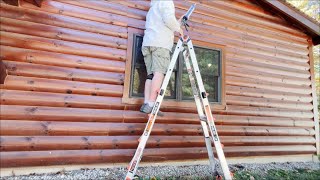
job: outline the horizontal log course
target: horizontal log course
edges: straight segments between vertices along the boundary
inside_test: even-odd
[[[1,105],[2,112],[0,117],[3,119],[18,120],[23,118],[27,120],[31,120],[40,121],[44,120],[57,121],[65,121],[82,122],[80,121],[89,122],[119,122],[117,123],[126,122],[146,122],[148,116],[138,111],[129,111],[113,110],[105,109],[107,110],[96,109],[74,108],[60,108],[56,107],[34,106],[19,106]],[[109,103],[112,104],[112,102]]]
[[[31,120],[68,121],[84,121],[107,122],[111,122],[146,123],[147,119],[146,115],[141,113],[137,110],[139,107],[131,107],[134,111],[112,111],[100,109],[71,108],[64,108],[36,106],[10,106],[2,105],[2,119],[13,119],[18,120],[22,119]],[[265,125],[270,126],[290,126],[313,127],[313,118],[285,117],[268,117],[246,116],[229,115],[232,113],[225,115],[214,115],[217,119],[215,123],[229,125],[256,125],[261,126]],[[177,113],[177,110],[172,112],[166,112],[166,117],[157,117],[157,122],[161,123],[170,124],[174,123],[181,124],[199,124],[199,119],[196,114],[184,113]],[[6,99],[5,92],[3,96],[4,104],[10,102],[10,100]],[[117,105],[110,102],[111,109],[116,109]],[[197,113],[195,109],[193,113]]]
[[[275,16],[270,12],[264,10],[264,9],[259,6],[254,5],[250,4],[245,1],[232,1],[226,0],[228,1],[219,1],[215,2],[215,6],[218,7],[223,8],[227,8],[231,11],[238,13],[240,12],[247,15],[251,15],[254,17],[259,17],[276,22],[284,22],[282,21],[284,20],[277,16]]]
[[[309,79],[311,74],[307,71],[303,70],[293,69],[289,67],[283,67],[279,66],[276,64],[268,64],[268,62],[259,61],[255,61],[255,60],[250,58],[250,57],[241,56],[235,55],[237,56],[230,56],[226,55],[226,59],[227,65],[231,65],[235,67],[239,67],[243,68],[254,69],[257,71],[263,72],[270,73],[280,76],[286,76],[291,77],[295,79],[296,78]]]
[[[148,119],[146,115],[137,111],[141,106],[129,106],[118,103],[122,100],[119,98],[114,98],[106,97],[105,101],[97,99],[91,96],[81,95],[67,95],[48,93],[35,93],[31,95],[32,92],[20,92],[4,90],[1,95],[2,112],[1,117],[3,119],[19,120],[23,119],[28,120],[45,121],[60,121],[83,122],[93,121],[94,122],[111,122],[142,123],[146,123]],[[312,118],[282,117],[267,117],[249,116],[225,115],[213,114],[216,119],[215,123],[221,125],[232,125],[255,126],[270,126],[303,127],[313,127],[314,123]],[[195,124],[199,125],[199,119],[195,109],[193,113],[183,113],[175,110],[171,112],[166,112],[166,116],[157,118],[157,123],[172,124]],[[40,100],[46,96],[47,100],[48,101]],[[95,106],[94,109],[87,109],[91,106]],[[82,107],[80,108],[68,108],[71,107]],[[39,104],[39,106],[34,105]]]
[[[233,11],[228,8],[225,9],[218,6],[219,3],[212,2],[206,1],[199,2],[195,0],[192,0],[190,3],[186,2],[176,2],[175,5],[184,9],[186,9],[190,7],[191,3],[199,3],[195,12],[198,13],[206,15],[220,17],[220,18],[243,24],[250,25],[257,27],[266,29],[271,31],[275,30],[279,30],[283,33],[287,33],[291,35],[297,35],[296,39],[302,39],[308,37],[300,31],[291,27],[284,21],[270,21],[266,19],[261,18],[258,16],[251,16],[247,14],[243,14],[238,12],[239,11]]]
[[[232,31],[235,33],[241,34],[242,40],[248,42],[246,41],[250,39],[246,37],[249,36],[251,40],[255,39],[255,41],[260,38],[260,42],[262,37],[269,33],[265,30],[267,29],[260,28],[258,32],[247,33],[249,31],[255,31],[255,28],[257,28],[256,23],[254,23],[254,27],[246,27],[245,24],[249,21],[241,21],[241,26],[239,26],[239,20],[233,21],[228,21],[220,19],[223,17],[218,15],[216,16],[212,16],[213,13],[220,13],[221,9],[213,11],[209,8],[204,7],[203,4],[198,4],[197,8],[191,19],[192,24],[191,29],[195,27],[195,23],[199,24],[199,27],[194,28],[194,30],[198,30],[205,26],[209,23],[211,28],[207,28],[212,31],[212,28],[216,27],[221,27],[224,31],[228,32],[229,36],[224,37],[228,39]],[[259,45],[264,45],[267,43],[264,41],[276,42],[277,51],[282,48],[277,47],[281,44],[283,44],[282,50],[287,50],[291,48],[295,44],[288,42],[292,40],[292,38],[288,38],[287,40],[279,40],[285,38],[291,35],[293,33],[286,33],[286,35],[280,35],[276,38],[272,35],[263,39],[264,43],[259,43]],[[130,6],[147,11],[149,9],[149,5],[142,2],[136,3],[138,2],[120,2],[122,3],[126,3],[126,5]],[[189,8],[191,4],[187,5],[185,4],[186,2],[180,3],[182,2],[176,2],[178,8],[177,12],[179,18]],[[307,52],[306,49],[307,45],[305,39],[306,41],[306,36],[302,33],[294,29],[290,28],[289,27],[289,31],[295,31],[295,33],[298,33],[303,36],[301,42],[304,48],[300,48],[301,51],[304,51],[304,56]],[[199,19],[199,13],[203,14],[204,10],[202,9],[208,9],[209,12],[200,17],[206,17],[206,20]],[[228,12],[223,15],[229,15],[233,13]],[[240,18],[237,16],[230,16],[233,18]],[[259,24],[266,22],[266,20],[259,22]],[[285,22],[282,19],[278,18],[281,22]],[[279,22],[273,22],[278,26]],[[292,53],[297,53],[297,51],[292,51]],[[292,37],[297,39],[296,35]],[[212,34],[216,36],[216,32]],[[181,5],[183,10],[181,12]],[[231,9],[227,7],[228,11]],[[201,9],[198,12],[199,7]],[[265,31],[262,34],[261,31]],[[130,5],[133,3],[135,5]],[[247,13],[245,19],[248,15]],[[274,15],[270,17],[275,17]]]
[[[268,66],[272,66],[279,69],[283,69],[286,71],[299,71],[303,72],[303,75],[307,73],[310,68],[307,62],[292,62],[294,61],[280,59],[269,56],[265,56],[253,53],[243,50],[244,51],[240,50],[239,51],[234,48],[233,49],[229,49],[230,52],[226,55],[226,58],[230,61],[239,61],[244,63],[245,62],[248,64],[253,64],[257,63],[264,64]]]
[[[8,75],[6,83],[3,87],[6,89],[23,90],[34,91],[47,92],[51,92],[69,94],[82,94],[98,96],[108,96],[121,97],[123,90],[123,86],[119,85],[103,84],[71,81],[61,80],[56,80],[40,78],[30,77],[14,76]]]
[[[229,29],[237,30],[243,32],[247,33],[250,35],[259,34],[259,36],[261,36],[265,38],[272,39],[277,42],[286,43],[290,45],[292,44],[296,46],[305,47],[307,46],[306,41],[307,38],[303,38],[299,37],[296,35],[291,35],[291,33],[287,33],[279,30],[263,28],[261,27],[257,27],[256,24],[254,25],[245,24],[245,21],[239,22],[228,19],[224,19],[220,16],[212,15],[211,9],[210,11],[207,15],[199,14],[195,13],[192,15],[191,22],[196,22],[207,25],[213,25],[217,26],[226,27]],[[185,14],[185,10],[176,9],[176,13],[178,17],[179,17],[184,14]]]
[[[253,115],[262,116],[281,117],[287,117],[306,118],[313,118],[314,115],[312,111],[310,110],[294,110],[282,108],[277,108],[257,107],[239,106],[235,105],[228,105],[227,112],[227,114],[240,115]]]
[[[42,3],[42,8],[36,10],[44,11],[48,13],[60,14],[62,15],[79,18],[80,19],[84,19],[99,22],[108,24],[121,26],[126,27],[130,26],[132,27],[139,28],[143,29],[144,27],[145,21],[140,20],[132,18],[125,16],[99,11],[85,7],[77,6],[70,4],[63,3],[55,1],[46,1]],[[22,2],[21,5],[23,7],[32,9],[36,9],[36,8],[28,3]]]
[[[228,11],[230,11],[233,13],[239,14],[243,16],[246,16],[257,19],[266,20],[273,22],[277,22],[283,26],[285,26],[287,25],[283,23],[283,19],[280,18],[280,17],[272,15],[273,14],[269,12],[264,10],[260,6],[252,5],[254,4],[249,4],[245,2],[234,1],[230,1],[226,0],[228,1],[209,3],[211,2],[203,2],[203,3],[208,5],[209,6],[213,6],[217,8],[223,9],[228,8]]]
[[[69,94],[54,93],[40,92],[26,91],[6,90],[2,90],[0,95],[1,99],[1,105],[13,105],[36,106],[59,107],[85,108],[100,109],[130,110],[128,109],[138,110],[138,105],[130,105],[122,104],[122,101],[120,97],[108,97],[87,95]]]
[[[276,75],[269,73],[258,71],[255,69],[246,68],[234,67],[233,64],[229,63],[227,63],[226,70],[226,75],[242,77],[247,78],[252,78],[258,80],[272,82],[287,85],[285,84],[292,85],[305,85],[309,86],[312,84],[311,83],[310,79],[303,78],[299,78],[297,77],[293,78],[289,76],[280,75]]]
[[[84,108],[105,109],[134,110],[138,110],[139,105],[133,105],[122,104],[121,98],[115,97],[89,96],[91,95],[66,94],[41,92],[26,91],[6,90],[2,90],[1,97],[1,101],[2,105],[20,105],[37,106],[60,107]],[[312,110],[313,108],[311,103],[296,102],[264,98],[247,97],[230,95],[226,99],[228,105],[240,105],[244,106],[265,107],[270,107],[303,110]],[[169,108],[163,107],[161,108],[165,110]],[[176,109],[176,112],[179,112],[179,109]]]
[[[227,30],[241,31],[244,34],[248,34],[248,31],[255,31],[257,27],[255,26],[249,27],[243,24],[240,25],[238,21],[235,22],[231,21],[222,20],[221,21],[220,16],[212,16],[212,12],[211,10],[209,14],[203,15],[198,14],[196,9],[196,13],[194,13],[192,18],[191,21],[194,22],[201,24],[203,26],[207,25],[214,26],[219,26]],[[265,37],[269,40],[278,42],[287,44],[287,46],[291,46],[295,43],[291,42],[292,38],[289,38],[285,40],[282,38],[285,38],[292,35],[291,34],[291,33],[284,35],[279,35],[275,33]],[[264,36],[270,32],[266,31],[266,29],[261,28],[256,32],[249,33],[250,36],[255,36],[258,38],[262,36]],[[131,6],[140,9],[142,9],[147,11],[149,9],[149,5],[145,4],[134,2],[134,6]],[[306,38],[302,38],[300,42],[300,47],[304,47],[304,51],[307,46],[306,42]],[[184,10],[177,9],[177,13],[178,17],[185,13],[186,8],[189,8],[189,6],[182,9]],[[130,6],[130,2],[121,2],[121,4],[126,3],[126,5]],[[200,5],[200,9],[204,7]],[[294,36],[295,39],[298,36]],[[243,23],[247,22],[245,21],[246,22],[241,22]],[[238,28],[241,27],[241,29]],[[194,35],[193,38],[195,38]],[[274,37],[277,36],[277,38]],[[260,31],[265,31],[263,32]]]
[[[242,47],[245,48],[249,48],[253,50],[260,50],[261,53],[267,53],[272,55],[276,55],[282,57],[287,57],[289,56],[294,58],[291,60],[297,60],[297,62],[301,61],[305,61],[308,52],[306,48],[299,47],[273,41],[272,39],[266,39],[262,37],[258,37],[253,35],[249,35],[245,32],[241,32],[228,28],[224,26],[220,26],[215,24],[209,24],[211,25],[201,23],[196,21],[192,21],[192,24],[190,28],[190,33],[194,33],[200,37],[203,36],[211,38],[218,37],[212,40],[219,40],[229,45]]]
[[[25,35],[14,33],[5,32],[1,31],[0,33],[1,37],[1,45],[12,46],[22,48],[39,50],[69,54],[76,55],[100,58],[112,59],[121,61],[125,61],[126,57],[126,51],[114,48],[104,47],[78,43],[59,40],[56,40],[45,38],[35,36]]]
[[[298,62],[305,61],[305,57],[309,52],[304,48],[293,46],[278,42],[275,42],[269,39],[266,39],[262,37],[258,37],[241,32],[236,31],[228,28],[214,25],[206,25],[196,22],[192,22],[190,29],[190,31],[195,32],[212,37],[220,38],[224,38],[226,43],[230,45],[259,50],[262,49],[270,53],[276,54],[280,56],[286,57],[290,56],[295,57],[291,60],[295,60]]]
[[[216,7],[216,3],[212,2],[199,2],[197,8],[194,13],[199,13],[199,14],[211,17],[219,17],[219,19],[223,19],[223,20],[249,26],[254,26],[254,29],[263,29],[267,32],[276,32],[279,34],[290,34],[290,36],[296,35],[295,39],[303,41],[301,40],[306,37],[306,35],[299,31],[287,25],[286,25],[284,21],[282,21],[282,23],[277,22],[269,21],[265,19],[262,19],[256,16],[253,18],[248,15],[244,15],[230,11],[230,9],[223,9]],[[176,2],[176,7],[181,8],[185,11],[187,9],[190,7],[191,3],[197,3],[197,1],[191,1],[190,3],[186,2],[182,3],[180,2]]]
[[[260,89],[273,90],[281,92],[292,92],[297,93],[303,95],[310,95],[311,93],[311,88],[310,86],[302,85],[284,85],[279,83],[275,83],[264,81],[259,80],[251,78],[246,78],[234,76],[229,76],[226,76],[226,84],[228,85],[239,86],[255,88]]]
[[[241,3],[246,5],[246,7],[250,7],[255,9],[257,11],[259,10],[265,13],[272,15],[275,15],[270,12],[263,10],[260,5],[255,2],[250,0],[250,1],[235,0],[234,1],[238,3],[241,2]]]
[[[230,96],[226,96],[226,99],[227,105],[233,105],[250,106],[261,107],[280,108],[292,109],[303,110],[313,110],[313,105],[312,103],[294,102],[279,100],[269,99],[265,98],[247,97],[238,96],[228,95]]]
[[[305,49],[294,52],[290,51],[291,47],[290,46],[286,49],[282,48],[277,48],[263,43],[262,38],[259,42],[252,41],[258,39],[252,38],[248,40],[245,39],[246,34],[242,34],[238,38],[232,37],[232,34],[219,31],[212,31],[211,24],[202,25],[204,24],[200,23],[197,24],[195,23],[191,25],[191,30],[189,34],[194,38],[192,39],[198,38],[195,36],[197,33],[200,39],[202,35],[207,38],[203,38],[203,41],[207,40],[209,41],[213,41],[220,44],[227,44],[234,47],[239,47],[247,49],[250,49],[251,52],[255,52],[260,54],[272,56],[279,58],[288,59],[288,58],[293,61],[302,62],[307,62],[307,53]],[[269,41],[272,38],[270,37]],[[277,37],[273,37],[274,39]],[[209,19],[205,20],[208,21]],[[239,22],[234,22],[237,23]]]
[[[8,73],[11,75],[31,77],[34,77],[50,79],[56,79],[73,81],[77,81],[93,83],[112,84],[123,85],[124,78],[124,74],[122,73],[107,72],[87,70],[78,69],[70,68],[65,68],[53,66],[42,65],[38,65],[30,63],[26,63],[11,61],[3,61],[8,68]]]
[[[102,35],[102,34],[88,32],[70,29],[47,25],[36,23],[14,19],[2,17],[0,19],[2,24],[1,25],[0,30],[3,31],[29,35],[47,38],[62,40],[73,42],[103,46],[116,48],[123,49],[127,49],[127,40],[122,38],[111,36]],[[24,30],[28,28],[28,31]]]
[[[235,28],[229,28],[235,24],[224,24],[222,25],[213,23],[204,23],[200,21],[194,20],[192,17],[190,22],[191,26],[190,29],[194,32],[204,33],[205,34],[209,34],[213,36],[219,36],[224,37],[228,39],[235,38],[240,39],[245,43],[241,45],[247,44],[251,45],[255,44],[259,47],[265,47],[273,49],[277,52],[293,52],[293,54],[298,55],[306,55],[307,53],[306,49],[306,45],[302,45],[291,43],[289,43],[284,40],[280,40],[280,41],[274,37],[267,37],[261,34],[247,33],[246,30],[241,30],[237,29],[237,25]],[[207,19],[208,21],[211,19]],[[297,50],[294,52],[292,51]]]
[[[215,123],[217,124],[226,125],[232,125],[253,126],[273,126],[294,127],[313,127],[313,118],[305,119],[294,117],[287,118],[285,117],[265,117],[253,116],[225,115],[213,115],[216,119]]]
[[[231,35],[226,34],[222,36],[215,32],[207,33],[210,31],[204,31],[198,32],[198,29],[194,31],[190,31],[189,35],[191,36],[193,40],[203,41],[204,42],[217,44],[227,46],[227,50],[230,51],[231,55],[241,53],[248,56],[257,58],[270,60],[271,62],[274,61],[279,62],[279,64],[287,63],[292,64],[293,68],[304,69],[308,68],[307,64],[308,60],[307,54],[301,55],[295,53],[289,52],[282,52],[276,49],[258,45],[245,42],[241,40],[235,40],[240,38],[233,38],[229,36]]]
[[[114,60],[106,59],[93,58],[89,57],[72,55],[63,54],[51,52],[20,48],[0,45],[2,51],[0,55],[1,59],[15,61],[24,62],[54,66],[66,67],[80,69],[98,70],[100,71],[115,72],[124,73],[125,69],[125,62],[118,61]]]
[[[138,140],[140,136],[1,136],[1,144],[0,151],[33,151],[56,150],[70,150],[93,149],[135,149],[138,145]],[[284,145],[314,145],[316,141],[314,137],[286,136],[287,137],[279,136],[220,136],[220,141],[225,146],[261,146]],[[146,148],[152,148],[197,147],[205,147],[204,137],[200,136],[150,136],[147,143]]]
[[[256,44],[265,43],[270,45],[274,45],[278,51],[279,50],[289,52],[291,52],[295,50],[294,54],[305,55],[308,53],[305,50],[305,45],[298,45],[298,46],[294,44],[288,44],[288,42],[281,41],[281,42],[278,41],[273,39],[272,37],[268,38],[264,38],[259,36],[259,34],[254,35],[252,34],[247,34],[243,35],[243,40],[245,43],[248,42],[257,42],[251,44]]]
[[[31,166],[38,166],[72,164],[110,163],[129,162],[134,155],[135,149],[107,150],[99,149],[101,150],[67,150],[45,151],[31,151],[9,152],[1,152],[1,156],[0,163],[2,168],[8,167]],[[223,149],[227,157],[251,156],[260,155],[267,155],[312,154],[317,150],[313,145],[288,145],[286,146],[258,146],[254,147],[250,146],[244,146],[234,147],[230,146]],[[207,153],[206,148],[202,147],[203,148],[147,148],[144,152],[143,157],[143,161],[156,161],[196,159],[207,159]]]
[[[4,136],[106,136],[141,135],[146,125],[145,123],[110,123],[88,122],[72,122],[40,121],[5,120],[1,120],[1,135]],[[239,126],[217,125],[217,130],[220,136],[311,136],[315,135],[315,130],[312,128],[290,127],[280,127],[258,126]],[[152,135],[188,135],[192,136],[197,135],[202,135],[202,129],[200,124],[196,125],[172,124],[162,124],[156,123],[152,131]]]
[[[113,14],[116,14],[133,18],[141,20],[145,20],[145,19],[147,12],[135,8],[131,8],[126,5],[122,4],[119,4],[115,1],[107,1],[109,2],[101,1],[76,1],[62,0],[58,0],[59,2],[88,8],[101,11],[106,12]],[[125,12],[124,10],[125,8]]]
[[[282,67],[286,67],[285,65],[289,68],[295,69],[300,70],[309,70],[308,61],[310,60],[306,57],[305,60],[301,60],[297,61],[291,59],[294,59],[290,56],[283,58],[284,57],[279,57],[275,55],[264,53],[263,54],[263,50],[256,51],[249,48],[245,48],[241,47],[238,48],[235,46],[232,47],[227,47],[228,53],[228,57],[231,57],[236,58],[237,56],[244,57],[252,59],[251,61],[255,62],[259,62]],[[289,64],[291,66],[289,67],[288,66]]]
[[[239,86],[227,85],[226,88],[226,94],[229,95],[233,95],[251,97],[270,98],[280,100],[290,101],[294,101],[308,103],[312,102],[312,97],[309,93],[309,95],[304,95],[292,92],[280,92],[276,90],[263,89],[259,89],[252,87],[243,87]]]
[[[125,5],[129,7],[144,11],[148,11],[150,7],[150,3],[146,1],[141,1],[129,0],[127,1],[113,1],[114,3],[118,3],[122,5]]]
[[[215,42],[213,43],[217,44],[226,45],[230,52],[234,52],[241,51],[247,52],[247,54],[253,53],[257,56],[269,57],[268,59],[272,60],[274,58],[280,62],[289,63],[295,63],[294,65],[298,66],[300,65],[305,66],[306,62],[308,62],[308,58],[307,54],[305,54],[301,55],[295,52],[287,52],[279,50],[273,47],[267,47],[256,44],[258,43],[253,43],[245,42],[242,40],[236,40],[240,38],[235,38],[227,34],[222,35],[218,35],[220,34],[215,32],[211,32],[208,30],[201,30],[201,28],[198,28],[194,27],[195,30],[191,29],[190,33],[189,34],[192,38],[193,40],[197,40],[209,43]],[[239,37],[242,38],[244,37]]]
[[[95,33],[99,33],[118,37],[127,38],[127,28],[123,28],[122,26],[118,26],[84,19],[57,14],[50,13],[39,11],[39,9],[33,9],[21,7],[18,8],[13,6],[3,4],[0,8],[0,13],[2,17],[5,17],[15,19],[32,22],[50,25],[67,28],[85,31]]]

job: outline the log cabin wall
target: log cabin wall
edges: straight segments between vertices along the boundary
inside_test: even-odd
[[[149,2],[145,1],[89,1],[47,0],[42,3],[41,8],[24,1],[17,7],[1,3],[1,59],[9,70],[5,83],[1,87],[1,167],[6,167],[129,162],[138,144],[138,139],[144,129],[147,117],[138,112],[139,105],[121,103],[124,90],[125,68],[128,55],[126,49],[133,45],[128,43],[128,28],[143,29]],[[250,1],[201,1],[192,17],[190,36],[193,40],[225,46],[225,67],[226,109],[214,110],[218,131],[227,157],[268,156],[307,154],[311,155],[316,153],[316,135],[314,119],[307,36],[289,25],[282,19],[269,13]],[[155,161],[208,158],[200,125],[194,110],[189,110],[176,108],[174,112],[167,112],[166,116],[158,118],[149,141],[142,161]],[[175,1],[176,12],[179,17],[189,8],[191,2]]]

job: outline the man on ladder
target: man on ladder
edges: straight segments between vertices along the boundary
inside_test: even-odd
[[[232,178],[228,167],[216,129],[207,97],[207,94],[204,88],[200,72],[191,39],[187,36],[183,36],[183,32],[180,27],[180,24],[184,25],[187,29],[187,21],[195,8],[194,4],[185,15],[178,21],[175,19],[174,6],[172,1],[151,0],[151,7],[147,15],[146,28],[142,51],[144,56],[146,66],[148,75],[145,87],[145,102],[139,111],[149,114],[148,122],[142,135],[139,140],[139,144],[134,156],[128,167],[128,172],[125,179],[128,180],[134,179],[137,168],[142,156],[146,144],[159,111],[160,106],[164,97],[165,91],[177,59],[180,52],[183,51],[184,58],[193,92],[201,125],[202,127],[211,168],[216,176],[221,180],[221,176],[217,173],[211,142],[215,145],[218,156],[226,180],[231,180]],[[170,63],[170,57],[169,52],[173,44],[173,32],[179,30],[181,36],[178,42]],[[187,50],[184,51],[183,43],[187,44]],[[189,57],[191,57],[192,63],[192,67],[190,66]],[[192,70],[193,67],[196,78],[195,80]],[[160,90],[158,90],[161,83],[162,83]],[[163,36],[169,36],[166,38]]]
[[[174,4],[172,0],[167,0],[163,1],[159,0],[151,0],[151,6],[147,14],[146,21],[146,29],[144,35],[142,47],[142,54],[143,54],[147,72],[147,78],[145,83],[144,98],[144,103],[140,109],[141,112],[149,114],[154,106],[157,95],[167,70],[170,63],[170,52],[173,46],[174,38],[174,31],[180,32],[180,35],[183,36],[183,31],[180,27],[181,23],[181,19],[177,21],[175,17],[175,9]],[[157,115],[161,116],[164,114],[160,111]]]

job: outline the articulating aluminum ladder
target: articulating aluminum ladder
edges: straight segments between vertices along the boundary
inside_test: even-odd
[[[174,52],[169,66],[155,103],[151,113],[150,113],[148,121],[143,133],[139,140],[139,144],[134,156],[129,165],[127,174],[124,180],[131,180],[135,178],[135,174],[143,154],[143,150],[144,150],[157,116],[159,109],[164,97],[166,88],[168,84],[173,70],[180,52],[183,52],[183,55],[188,73],[197,109],[205,140],[205,142],[209,157],[210,165],[215,175],[221,179],[221,177],[217,172],[211,141],[213,141],[223,172],[225,179],[230,180],[232,179],[224,153],[217,132],[207,96],[203,83],[197,61],[193,46],[191,39],[187,36],[180,38],[177,44]],[[188,25],[187,22],[195,7],[195,5],[193,5],[182,19],[182,24],[187,28]],[[194,77],[192,67],[191,67],[189,58],[190,56],[193,67],[196,79]],[[183,46],[186,42],[188,49],[186,51]],[[198,86],[199,87],[195,86],[197,81]],[[212,138],[209,137],[211,133]]]

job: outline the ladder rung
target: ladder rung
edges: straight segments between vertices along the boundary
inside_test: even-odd
[[[207,122],[207,117],[205,116],[200,116],[200,120],[206,122]]]

